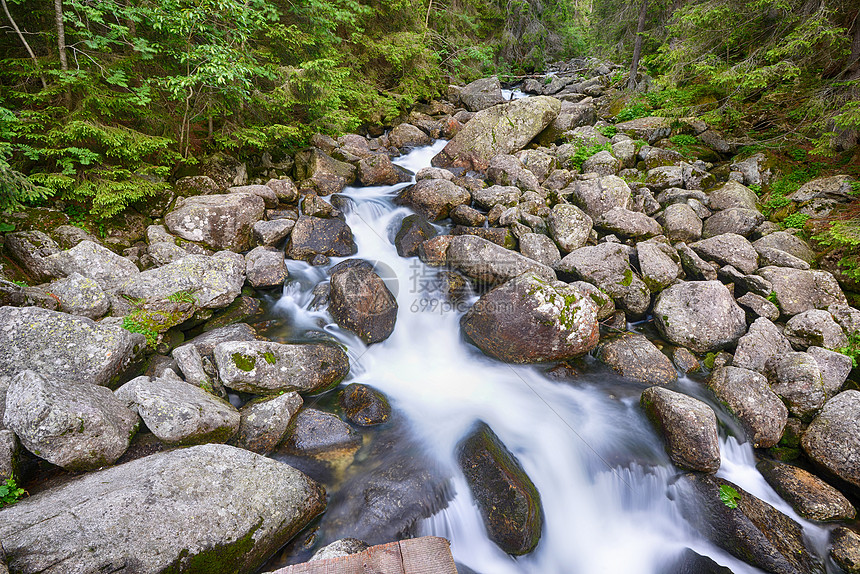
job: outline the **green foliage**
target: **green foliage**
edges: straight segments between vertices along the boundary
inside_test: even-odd
[[[144,319],[142,313],[138,311],[124,317],[121,326],[128,331],[144,335],[146,339],[147,346],[154,350],[158,341],[158,332],[151,328]]]
[[[0,483],[0,508],[11,505],[18,501],[26,492],[23,488],[19,488],[13,476],[9,476],[4,483]]]
[[[716,358],[716,354],[712,352],[708,352],[703,360],[703,365],[709,370],[713,370],[715,363]]]
[[[643,102],[634,102],[624,108],[616,115],[615,120],[617,122],[623,122],[649,116],[651,115],[651,109]]]
[[[796,212],[786,217],[782,222],[782,226],[785,228],[790,228],[803,229],[806,223],[810,219],[810,215],[798,212]]]
[[[602,151],[611,151],[611,144],[591,144],[581,143],[570,157],[570,164],[580,171],[582,168],[583,162],[594,155]]]
[[[766,298],[769,301],[775,305],[779,308],[779,302],[776,293],[773,291],[771,291]]]
[[[836,350],[839,352],[850,357],[852,360],[853,367],[858,367],[858,359],[860,359],[860,331],[853,331],[848,336],[848,345]]]
[[[752,184],[748,186],[749,189],[754,192],[757,196],[761,196],[762,192],[762,186],[759,184]]]
[[[681,146],[697,145],[700,141],[694,136],[683,134],[678,134],[670,137],[669,139],[672,143]]]
[[[734,509],[738,507],[738,504],[741,499],[741,495],[731,486],[727,484],[722,484],[719,489],[719,499],[729,508]]]
[[[610,139],[616,135],[618,131],[616,127],[612,125],[607,125],[605,126],[601,126],[596,129],[599,133],[605,137],[610,138]]]
[[[174,293],[168,296],[167,299],[168,301],[178,303],[187,303],[192,305],[196,305],[196,299],[192,292],[188,290],[182,290]]]

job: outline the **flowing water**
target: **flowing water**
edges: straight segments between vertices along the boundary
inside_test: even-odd
[[[399,258],[392,241],[403,217],[412,212],[392,202],[402,185],[345,189],[353,204],[346,218],[354,233],[359,257],[373,262],[397,298],[399,307],[395,331],[387,341],[369,346],[337,327],[325,311],[311,311],[313,285],[328,279],[326,270],[288,260],[291,279],[273,310],[289,332],[300,338],[305,331],[325,331],[348,347],[352,367],[348,381],[364,382],[385,393],[420,445],[418,454],[451,473],[453,497],[447,507],[420,523],[419,533],[449,538],[456,562],[482,574],[532,573],[551,574],[658,574],[666,571],[685,548],[691,548],[740,573],[760,572],[701,539],[683,519],[674,501],[677,470],[671,465],[660,440],[639,408],[639,396],[644,386],[623,381],[593,363],[578,376],[559,381],[545,375],[546,366],[512,366],[489,358],[463,339],[458,321],[475,297],[460,304],[450,303],[442,293],[434,270],[416,259]],[[532,554],[514,559],[502,552],[487,537],[468,488],[455,463],[456,446],[477,420],[484,420],[517,457],[541,494],[545,525],[539,545]],[[750,443],[739,444],[733,435],[743,436],[695,380],[681,379],[677,388],[711,403],[721,420],[722,475],[799,521],[819,554],[824,555],[827,531],[798,518],[756,472]],[[439,141],[395,160],[413,173],[426,166],[446,142]],[[326,532],[326,541],[348,536],[347,532]]]

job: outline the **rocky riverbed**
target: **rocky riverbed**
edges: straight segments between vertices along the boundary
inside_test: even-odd
[[[486,421],[476,421],[456,442],[456,469],[439,468],[393,444],[411,441],[408,421],[380,391],[356,378],[356,348],[369,349],[397,337],[402,308],[379,262],[354,258],[360,248],[347,216],[354,208],[347,187],[401,185],[394,202],[411,210],[392,238],[397,254],[430,268],[445,302],[461,312],[461,336],[495,362],[537,365],[559,384],[576,384],[576,371],[596,365],[638,387],[638,407],[661,439],[678,478],[671,484],[682,516],[699,535],[738,560],[771,573],[860,572],[860,539],[853,529],[860,484],[860,399],[851,358],[842,353],[860,329],[860,310],[850,306],[838,274],[816,268],[816,253],[798,233],[767,220],[752,189],[774,175],[764,154],[735,158],[736,146],[699,119],[644,118],[608,124],[608,66],[599,64],[586,77],[563,73],[521,85],[532,96],[507,102],[495,77],[451,89],[448,99],[418,106],[384,135],[315,136],[312,146],[248,182],[247,166],[227,157],[205,165],[202,174],[177,180],[173,195],[127,216],[127,225],[97,237],[62,222],[62,214],[21,213],[21,228],[2,238],[10,275],[0,282],[0,480],[14,475],[32,494],[0,511],[0,540],[9,572],[79,572],[256,571],[292,539],[286,554],[302,558],[317,550],[315,532],[350,525],[356,539],[323,552],[327,557],[414,535],[417,524],[450,502],[452,475],[470,490],[489,539],[510,556],[528,555],[541,546],[546,508],[518,453]],[[818,524],[839,524],[824,551],[810,542],[798,520],[719,475],[724,413],[756,451],[762,476],[800,518]],[[291,281],[287,261],[310,271],[314,299],[306,304],[358,343],[350,347],[323,329],[306,329],[287,337],[275,337],[270,304]],[[791,197],[799,210],[816,216],[852,200],[849,177],[837,176],[808,182]],[[449,140],[428,166],[413,174],[391,160],[440,139]],[[689,550],[673,568],[678,572],[718,572],[711,560]],[[696,139],[696,148],[682,155],[667,138],[680,134]],[[604,150],[577,161],[576,150],[595,144]],[[323,482],[343,484],[328,500]],[[344,471],[350,464],[367,467],[361,476]],[[708,402],[680,382],[698,385]]]

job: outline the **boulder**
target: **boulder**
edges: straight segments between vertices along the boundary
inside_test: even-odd
[[[276,193],[275,194],[279,201],[283,203],[294,203],[298,198],[299,193],[296,184],[288,177],[277,178],[279,179],[272,178],[265,184]]]
[[[154,262],[156,266],[163,266],[181,259],[190,253],[172,242],[160,241],[150,244],[147,248],[147,254]],[[148,265],[143,266],[148,268]]]
[[[860,391],[848,390],[840,393],[827,402],[811,423],[802,437],[801,444],[808,457],[815,463],[843,480],[860,487]]]
[[[680,468],[710,473],[716,472],[720,466],[720,455],[716,416],[711,408],[701,401],[680,393],[656,386],[651,386],[642,393],[640,403],[647,416],[664,440],[666,450],[674,464]]]
[[[288,275],[283,252],[277,249],[261,246],[253,249],[245,255],[246,269],[245,275],[249,284],[256,288],[266,288],[282,286]]]
[[[388,136],[389,144],[398,149],[405,151],[415,147],[429,145],[433,142],[432,138],[419,128],[409,123],[401,123],[392,129]]]
[[[653,144],[659,140],[668,137],[671,133],[671,128],[669,120],[663,117],[645,117],[618,123],[615,126],[618,131],[626,134],[635,139],[641,139]]]
[[[115,462],[126,450],[138,427],[138,418],[106,388],[83,381],[73,383],[51,379],[29,370],[22,372],[13,378],[6,394],[4,421],[5,426],[16,434],[25,448],[48,462],[72,471],[92,470]]]
[[[250,193],[256,195],[264,200],[265,207],[269,209],[274,209],[278,207],[279,199],[277,195],[273,189],[265,185],[257,184],[250,185],[235,186],[228,188],[227,193]]]
[[[442,179],[425,179],[419,181],[415,184],[404,189],[397,198],[397,203],[408,206],[421,216],[430,221],[437,221],[448,217],[451,209],[462,204],[468,204],[471,199],[470,193],[464,188],[450,181]]]
[[[499,78],[495,77],[483,78],[474,81],[461,88],[459,92],[459,98],[461,103],[471,112],[477,112],[502,103],[505,101],[502,95]]]
[[[224,251],[211,256],[199,255],[189,255],[170,264],[143,272],[127,280],[117,287],[117,294],[147,301],[165,301],[179,293],[187,293],[193,296],[195,306],[202,308],[215,309],[228,306],[240,294],[245,278],[245,259],[240,255]]]
[[[66,277],[76,273],[95,281],[105,290],[113,289],[125,281],[135,277],[139,272],[137,266],[127,259],[118,255],[99,244],[91,241],[83,241],[71,249],[53,254],[45,259],[55,276]]]
[[[391,413],[391,407],[386,397],[380,392],[366,385],[358,383],[351,383],[340,394],[339,402],[344,414],[351,423],[363,427],[381,424],[389,420]]]
[[[395,297],[369,263],[358,260],[348,260],[332,268],[329,312],[339,326],[355,334],[367,344],[380,342],[388,338],[394,330],[398,307]]]
[[[283,394],[255,399],[245,404],[239,411],[241,418],[238,431],[235,436],[231,439],[230,444],[265,456],[272,452],[287,434],[291,423],[303,404],[302,398],[295,392],[288,392]]]
[[[8,479],[18,475],[21,451],[18,439],[13,431],[2,429],[0,432],[0,482],[5,484]],[[2,425],[2,420],[0,420],[0,425]],[[5,402],[5,398],[1,397]]]
[[[278,451],[296,456],[311,457],[329,460],[338,458],[344,454],[353,454],[362,444],[362,436],[334,414],[306,407],[296,415],[288,435],[283,442]]]
[[[561,101],[544,95],[505,103],[478,112],[432,160],[433,165],[439,167],[463,167],[479,171],[486,170],[491,159],[498,154],[511,154],[521,149],[557,117],[561,108]]]
[[[594,104],[590,102],[575,103],[563,101],[559,114],[535,139],[542,145],[547,146],[562,141],[569,132],[579,127],[586,126],[591,126],[595,124],[597,117],[596,110]]]
[[[738,304],[747,311],[748,321],[752,322],[761,317],[774,321],[778,319],[780,314],[779,309],[775,304],[760,295],[749,292],[737,298]]]
[[[480,512],[489,538],[505,552],[515,555],[527,554],[535,548],[541,535],[543,512],[539,493],[517,459],[485,423],[480,422],[458,446],[458,461]]]
[[[728,407],[729,411],[739,420],[754,448],[768,448],[774,446],[780,441],[787,421],[788,411],[778,396],[771,390],[765,377],[759,373],[747,369],[731,366],[716,368],[707,380],[707,386],[712,390],[719,401]]]
[[[799,269],[769,266],[759,269],[756,273],[772,284],[772,289],[778,305],[782,314],[789,317],[813,309],[824,309],[833,304],[846,304],[847,300],[839,285],[832,275],[825,271]]]
[[[353,538],[344,538],[327,545],[316,552],[307,562],[312,562],[322,560],[326,560],[358,554],[363,552],[369,548],[368,544],[360,540]]]
[[[705,353],[725,348],[736,342],[746,331],[745,313],[736,303],[728,289],[719,281],[694,281],[676,284],[662,291],[655,301],[653,313],[656,326],[665,339],[674,344],[686,347],[698,353]]]
[[[217,394],[223,398],[227,394],[217,381],[213,387],[213,380],[206,371],[204,365],[203,358],[195,345],[187,344],[174,348],[171,353],[175,366],[186,382],[210,392],[215,393],[215,386],[217,386],[218,390]],[[154,374],[157,379],[163,372],[163,370],[155,369]]]
[[[618,306],[635,315],[640,315],[646,312],[651,302],[650,291],[643,281],[635,274],[630,266],[628,254],[624,247],[615,243],[603,243],[596,246],[582,247],[564,257],[559,264],[558,270],[574,274],[579,278],[595,285],[611,296]]]
[[[411,180],[411,174],[402,168],[393,164],[387,154],[377,154],[363,159],[358,162],[358,179],[361,184],[366,186],[389,185],[408,182]]]
[[[798,314],[790,318],[786,324],[784,334],[795,349],[804,350],[811,346],[817,346],[832,350],[848,347],[848,340],[842,329],[834,320],[829,312],[818,309],[813,309]]]
[[[772,356],[766,363],[766,374],[773,390],[785,403],[791,414],[803,420],[810,420],[825,403],[828,398],[819,367],[813,356],[806,353],[796,352],[789,352]]]
[[[176,208],[165,216],[165,225],[171,233],[189,241],[200,242],[217,250],[225,249],[237,252],[246,250],[250,247],[254,222],[263,219],[265,204],[263,199],[253,193],[236,193],[234,194],[211,195],[191,197],[177,203]]]
[[[143,335],[132,333],[124,329],[96,323],[89,319],[34,307],[1,307],[0,312],[0,323],[3,327],[0,331],[0,376],[12,376],[26,370],[31,370],[47,378],[105,386],[115,384],[143,349],[145,342]]]
[[[806,352],[814,358],[819,367],[822,377],[822,382],[826,393],[828,397],[836,396],[841,389],[853,367],[852,358],[846,355],[819,347],[815,346],[810,346]]]
[[[703,230],[703,237],[709,238],[725,234],[737,234],[745,237],[750,235],[765,219],[759,211],[755,210],[740,208],[729,208],[715,213],[705,220]]]
[[[764,236],[752,243],[756,249],[767,248],[776,249],[793,255],[809,263],[813,262],[814,256],[814,252],[805,241],[796,236],[784,231],[778,231]]]
[[[682,267],[688,280],[701,281],[705,281],[716,280],[718,276],[715,267],[703,259],[685,243],[680,242],[674,245],[681,261]]]
[[[484,239],[504,248],[510,250],[515,250],[517,243],[516,238],[509,228],[503,227],[467,227],[458,225],[451,228],[451,235],[455,236],[468,235],[475,236]],[[516,228],[517,223],[513,223],[512,227]]]
[[[417,214],[413,214],[404,218],[394,241],[398,254],[402,257],[411,257],[417,255],[421,244],[437,235],[436,228],[423,217]],[[465,208],[463,204],[454,209]]]
[[[722,265],[731,265],[745,274],[750,274],[758,269],[758,254],[750,242],[742,236],[734,233],[728,233],[701,240],[691,244],[690,248],[705,260],[714,261]]]
[[[616,314],[615,304],[611,297],[605,292],[593,284],[583,281],[570,282],[569,285],[578,289],[587,295],[598,308],[597,315],[598,321],[603,321],[612,317]]]
[[[519,249],[522,254],[548,267],[553,268],[557,266],[561,259],[559,249],[554,241],[546,235],[535,233],[525,233],[519,237]]]
[[[636,248],[637,257],[643,281],[650,290],[655,293],[667,287],[677,280],[681,273],[680,259],[675,249],[664,243],[657,241],[646,241],[637,243]]]
[[[542,184],[557,167],[557,161],[553,156],[543,151],[535,149],[520,150],[515,155],[521,161],[525,168],[532,172]]]
[[[619,207],[615,207],[605,212],[594,220],[595,227],[623,238],[649,238],[663,233],[662,226],[655,220],[643,213],[634,211]]]
[[[681,167],[672,165],[668,166],[656,167],[647,171],[644,181],[647,187],[653,190],[664,190],[670,188],[676,188],[683,185],[683,171]]]
[[[764,373],[767,361],[772,357],[792,352],[792,346],[772,321],[766,318],[759,318],[754,321],[746,334],[739,339],[733,359],[733,366]]]
[[[349,361],[345,352],[339,347],[322,343],[306,344],[283,344],[265,341],[228,341],[217,344],[214,349],[214,360],[220,380],[226,387],[239,391],[260,394],[272,394],[282,391],[319,392],[332,387],[341,381],[349,371]]]
[[[487,216],[476,209],[462,204],[453,208],[449,215],[453,222],[458,225],[476,227],[480,227],[487,222]]]
[[[325,489],[290,466],[227,445],[207,445],[158,453],[125,464],[86,475],[35,495],[3,510],[0,531],[10,568],[16,572],[43,572],[51,574],[66,572],[94,572],[107,569],[117,572],[201,571],[211,567],[222,572],[252,573],[325,508]],[[57,509],[75,509],[61,513]]]
[[[597,307],[585,293],[562,282],[547,280],[533,273],[526,273],[484,294],[461,319],[461,328],[482,351],[503,361],[517,363],[528,363],[563,360],[584,354],[596,345],[598,338]]]
[[[357,250],[350,227],[343,220],[336,218],[327,219],[303,215],[298,218],[292,231],[286,252],[291,259],[310,261],[319,254],[328,257],[343,257],[355,254]]]
[[[675,203],[666,207],[660,216],[666,235],[671,241],[675,242],[679,241],[683,242],[696,241],[701,238],[703,227],[702,221],[691,207],[685,203]]]
[[[569,196],[570,201],[579,207],[593,219],[599,217],[604,213],[615,207],[628,208],[631,194],[630,188],[624,180],[614,175],[587,179],[576,181],[562,191],[562,195]]]
[[[730,180],[708,191],[708,204],[711,209],[718,210],[725,210],[735,208],[739,208],[751,210],[756,210],[758,198],[755,193],[741,183]]]
[[[766,247],[758,246],[754,246],[759,255],[760,263],[762,267],[771,266],[784,267],[788,267],[805,270],[811,269],[809,263],[795,256],[780,250]]]
[[[294,167],[296,179],[301,187],[306,187],[312,189],[320,196],[325,196],[342,191],[344,187],[353,183],[356,176],[356,169],[354,165],[336,160],[318,148],[312,147],[301,151],[296,154]]]
[[[576,250],[585,245],[592,231],[592,219],[579,208],[572,204],[559,203],[554,206],[546,220],[548,229],[552,237],[564,252],[569,253]]]
[[[850,520],[855,517],[856,511],[850,502],[837,490],[807,471],[797,467],[765,459],[759,462],[756,467],[762,475],[780,496],[789,503],[800,516],[808,520],[823,521]]]
[[[582,168],[582,173],[596,173],[601,176],[617,175],[621,168],[621,164],[620,160],[615,158],[609,151],[604,150],[595,154],[583,161]]]
[[[671,361],[652,343],[642,335],[635,333],[624,333],[617,335],[613,335],[602,340],[596,349],[595,356],[598,360],[611,368],[620,375],[638,382],[650,385],[667,385],[677,380],[677,373]]]
[[[20,264],[33,281],[37,283],[48,281],[55,276],[54,269],[46,260],[49,256],[60,252],[59,245],[45,233],[37,230],[8,233],[4,235],[4,247],[14,261]]]
[[[477,189],[472,191],[472,198],[475,204],[484,209],[489,210],[498,205],[509,207],[517,204],[522,196],[522,192],[519,188],[512,186],[504,186],[494,185],[486,188]]]
[[[447,250],[447,263],[475,281],[484,285],[496,285],[528,272],[532,272],[545,281],[556,280],[555,271],[519,253],[509,250],[483,238],[471,235],[461,235],[452,238]]]
[[[531,190],[535,191],[540,189],[540,184],[537,177],[523,165],[523,163],[514,155],[499,154],[491,159],[487,172],[487,177],[490,182],[502,186],[513,186],[523,190]]]
[[[860,535],[845,527],[838,527],[831,531],[830,544],[830,555],[839,567],[848,574],[856,574],[860,573]]]
[[[87,317],[91,319],[97,319],[105,315],[110,310],[110,300],[97,282],[78,273],[73,273],[66,278],[52,283],[49,288],[51,293],[56,296],[59,302],[59,310],[65,313]]]
[[[295,225],[295,220],[285,218],[268,221],[263,220],[255,222],[253,226],[253,236],[255,241],[261,245],[266,246],[273,246],[278,244],[290,234]]]

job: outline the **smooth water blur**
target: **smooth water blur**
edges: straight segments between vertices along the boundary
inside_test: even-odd
[[[402,185],[347,189],[342,192],[354,201],[346,217],[358,246],[357,257],[374,262],[399,302],[396,330],[388,340],[370,347],[335,326],[326,312],[309,310],[314,285],[328,278],[325,270],[289,260],[290,281],[274,311],[296,329],[322,329],[346,345],[352,362],[350,379],[374,386],[386,394],[423,446],[423,454],[452,472],[455,495],[447,508],[421,523],[420,532],[449,538],[455,560],[477,572],[485,574],[529,573],[628,574],[659,574],[671,567],[674,558],[688,546],[739,573],[760,572],[726,554],[695,534],[680,514],[671,496],[678,471],[671,465],[661,443],[639,408],[639,396],[644,387],[604,374],[586,374],[568,381],[551,380],[540,367],[511,365],[489,358],[463,339],[458,322],[467,305],[454,305],[442,296],[436,269],[427,267],[416,258],[400,259],[392,242],[401,220],[412,211],[392,203]],[[455,461],[456,446],[477,420],[484,420],[516,456],[540,492],[545,517],[543,535],[535,552],[513,559],[488,540],[477,509]],[[722,440],[723,465],[720,473],[804,524],[817,546],[822,544],[827,531],[801,521],[758,475],[750,446],[729,437]],[[446,142],[438,142],[397,159],[396,163],[414,172],[427,165]],[[678,385],[703,395],[699,385],[685,378]]]

